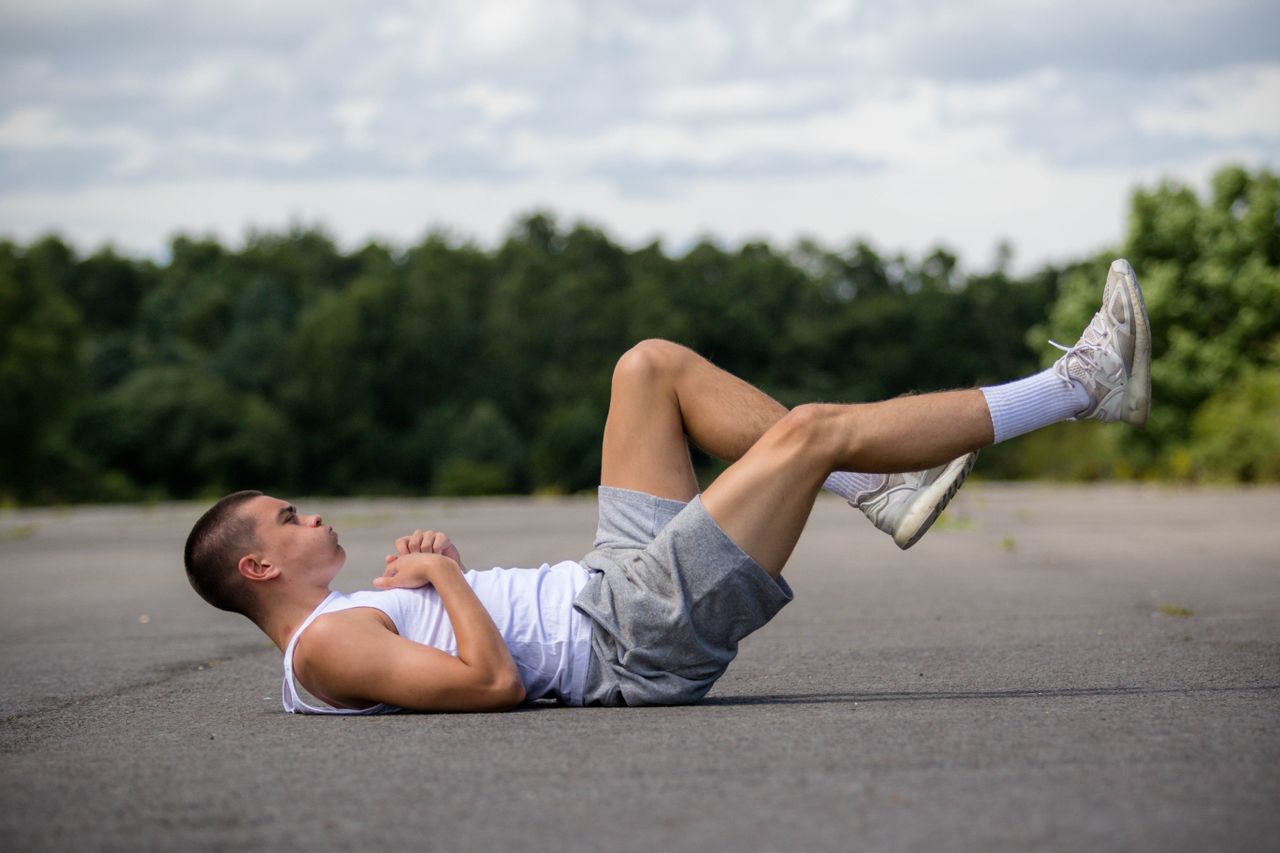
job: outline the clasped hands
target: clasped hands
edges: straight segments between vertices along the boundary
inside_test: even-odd
[[[446,534],[435,531],[416,530],[412,534],[395,539],[396,554],[386,556],[386,565],[383,575],[374,579],[373,584],[376,589],[417,588],[432,583],[434,575],[441,571],[462,571],[462,563],[459,551]]]

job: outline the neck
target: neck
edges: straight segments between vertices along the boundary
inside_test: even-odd
[[[330,594],[328,587],[321,589],[308,589],[293,596],[285,597],[269,602],[265,602],[260,618],[255,620],[258,625],[283,653],[298,628],[306,619]]]

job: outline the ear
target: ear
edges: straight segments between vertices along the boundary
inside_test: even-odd
[[[260,561],[256,554],[247,554],[240,559],[237,568],[242,577],[250,581],[263,581],[278,577],[280,573],[279,569],[272,564]]]

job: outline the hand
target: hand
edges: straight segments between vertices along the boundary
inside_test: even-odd
[[[416,530],[413,534],[395,539],[395,546],[398,554],[423,553],[439,554],[449,558],[462,567],[462,562],[459,551],[446,534],[441,532]]]
[[[424,587],[432,583],[433,576],[436,572],[452,570],[460,572],[460,566],[451,558],[444,555],[421,552],[414,552],[405,554],[387,555],[386,560],[386,568],[383,575],[373,580],[373,586],[380,590],[400,588],[408,589]]]

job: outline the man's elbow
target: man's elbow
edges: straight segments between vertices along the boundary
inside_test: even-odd
[[[493,697],[495,704],[501,710],[507,710],[516,707],[525,701],[527,691],[518,675],[512,675],[501,680],[494,686]]]
[[[490,712],[510,710],[521,704],[526,699],[526,690],[517,672],[513,669],[511,673],[494,673],[480,681],[474,682],[471,690],[468,710],[480,712]]]

